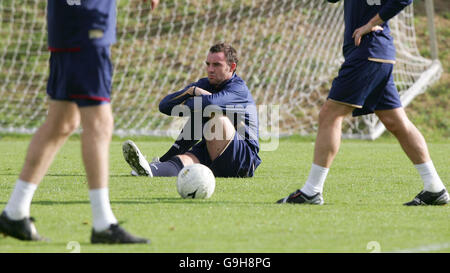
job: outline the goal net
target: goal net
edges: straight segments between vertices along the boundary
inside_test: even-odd
[[[206,75],[204,64],[209,47],[215,43],[225,41],[230,43],[237,49],[240,61],[236,71],[247,83],[259,108],[271,110],[277,114],[268,116],[270,111],[262,111],[258,114],[263,122],[260,135],[274,134],[289,135],[294,134],[307,135],[314,134],[317,128],[318,112],[325,100],[333,79],[343,61],[342,44],[344,26],[342,1],[336,4],[312,0],[162,0],[156,11],[150,11],[148,2],[127,0],[118,0],[117,42],[112,48],[112,58],[115,68],[113,82],[112,103],[115,120],[115,134],[120,135],[171,135],[181,129],[180,118],[167,117],[158,112],[158,104],[163,97]],[[46,21],[46,1],[32,0],[0,0],[0,132],[31,133],[43,122],[47,109],[46,82],[48,75],[48,61]],[[390,22],[397,50],[397,62],[394,72],[396,84],[405,106],[432,83],[440,77],[441,67],[440,62],[422,58],[417,48],[414,26],[413,6],[409,7]],[[368,138],[375,139],[385,130],[374,114],[365,117],[345,119],[343,130],[344,137]]]

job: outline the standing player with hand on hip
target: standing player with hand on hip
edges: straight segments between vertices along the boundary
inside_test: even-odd
[[[407,117],[402,105],[394,82],[392,73],[395,60],[395,48],[390,32],[388,21],[413,2],[411,0],[344,0],[345,29],[343,50],[345,61],[341,67],[338,75],[334,80],[327,100],[320,110],[319,117],[319,126],[315,144],[313,163],[307,181],[301,189],[278,201],[278,203],[323,204],[323,199],[322,195],[324,183],[330,167],[338,151],[340,145],[342,121],[345,116],[353,112],[353,116],[375,113],[388,130],[397,138],[403,150],[419,172],[424,184],[424,189],[411,201],[404,204],[409,206],[420,205],[440,205],[447,204],[450,200],[449,195],[436,170],[430,157],[426,143],[422,135]],[[340,0],[327,0],[334,3]]]
[[[34,135],[28,149],[24,165],[8,203],[0,216],[0,233],[22,240],[43,240],[37,232],[30,214],[30,205],[35,191],[46,173],[58,151],[70,135],[81,123],[83,130],[81,134],[82,155],[88,182],[93,221],[91,243],[108,243],[112,244],[131,243],[150,243],[147,239],[135,237],[119,226],[110,206],[108,188],[109,164],[109,147],[113,130],[113,119],[110,101],[112,74],[112,65],[110,61],[110,46],[116,41],[116,0],[48,0],[47,7],[48,45],[51,52],[50,63],[50,72],[47,88],[47,92],[50,98],[48,114],[44,123]],[[159,0],[151,0],[152,9],[158,5]]]

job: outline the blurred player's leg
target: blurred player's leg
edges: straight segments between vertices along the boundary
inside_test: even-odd
[[[111,140],[113,128],[113,118],[110,104],[104,104],[96,106],[80,107],[81,118],[81,122],[83,129],[81,136],[82,148],[82,155],[87,177],[89,189],[89,196],[91,204],[93,223],[93,228],[91,236],[91,243],[149,243],[150,241],[146,239],[133,236],[120,227],[111,209],[109,197],[108,185],[109,173],[109,148]]]
[[[82,155],[87,177],[90,192],[91,204],[93,215],[93,226],[95,230],[100,231],[107,229],[112,224],[117,224],[117,221],[112,212],[110,206],[108,191],[109,167],[109,147],[112,135],[113,125],[113,120],[110,103],[97,106],[80,107],[81,117],[81,122],[83,130],[81,135],[82,151]]]
[[[33,196],[34,191],[43,178],[58,151],[70,135],[79,125],[79,114],[76,104],[68,102],[58,101],[50,101],[48,115],[44,123],[33,136],[28,148],[24,166],[20,174],[18,183],[5,209],[9,217],[13,219],[18,220],[29,216],[31,200]],[[34,186],[26,184],[33,184]]]
[[[49,167],[58,151],[73,131],[78,127],[80,118],[76,104],[68,102],[51,100],[49,104],[49,109],[48,114],[44,123],[34,135],[28,148],[24,166],[10,198],[0,218],[0,231],[10,236],[23,240],[40,240],[42,239],[37,232],[30,214],[30,206],[34,193]]]
[[[83,159],[86,171],[89,189],[93,189],[106,187],[108,185],[109,165],[109,149],[113,128],[113,119],[110,104],[101,104],[103,105],[96,106],[80,107],[82,128],[83,130],[81,134],[82,152]]]
[[[67,139],[79,125],[80,121],[80,117],[76,103],[74,103],[63,101],[57,101],[51,100],[49,104],[48,116],[43,124],[33,136],[28,149],[24,165],[19,177],[21,180],[36,184],[39,184],[52,162],[57,152]]]

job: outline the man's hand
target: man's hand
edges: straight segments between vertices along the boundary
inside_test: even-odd
[[[373,26],[369,24],[367,24],[355,30],[352,37],[354,38],[355,44],[357,46],[359,46],[361,42],[362,36],[366,35],[368,33],[376,31],[381,31],[384,29],[380,26]]]
[[[159,0],[151,0],[151,10],[154,10],[159,4]],[[147,0],[144,0],[144,2],[147,2]]]
[[[213,94],[211,93],[210,92],[203,89],[199,87],[191,86],[193,87],[191,87],[186,91],[192,96],[209,95]],[[195,92],[194,94],[194,90],[195,88]]]
[[[377,31],[381,31],[384,29],[379,25],[384,22],[379,16],[378,14],[373,18],[365,25],[355,30],[352,36],[352,38],[354,38],[355,45],[358,46],[360,45],[362,37],[367,34],[371,32]]]

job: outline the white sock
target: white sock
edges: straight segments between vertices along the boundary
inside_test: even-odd
[[[328,173],[329,169],[330,168],[325,168],[320,166],[313,163],[310,171],[309,176],[305,184],[301,190],[304,193],[309,196],[312,196],[318,193],[322,193],[323,191],[324,183]]]
[[[30,217],[30,209],[31,203],[34,193],[37,188],[36,184],[29,183],[18,179],[16,182],[16,184],[11,196],[4,210],[9,218],[13,220],[20,220],[26,217]]]
[[[419,173],[424,183],[424,189],[425,191],[434,192],[439,192],[446,188],[445,187],[438,174],[436,170],[432,161],[431,161],[420,164],[416,164],[415,166]]]
[[[91,205],[93,221],[93,227],[95,231],[99,232],[107,229],[112,224],[117,224],[117,221],[110,207],[109,192],[107,187],[103,188],[89,190],[89,196]]]

